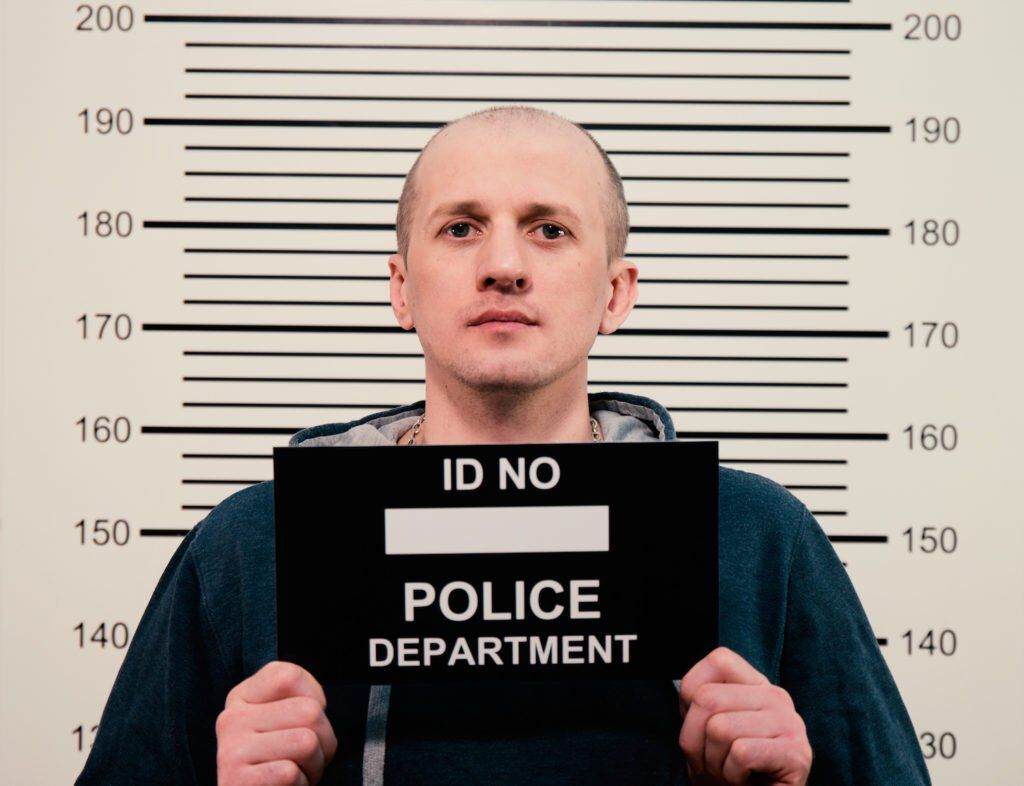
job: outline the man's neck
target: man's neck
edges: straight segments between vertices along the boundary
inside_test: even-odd
[[[450,380],[434,385],[431,375],[427,374],[425,399],[427,417],[415,442],[430,444],[491,444],[589,441],[593,439],[586,385],[586,362],[580,369],[549,386],[527,394],[502,392],[482,393]],[[411,432],[405,432],[398,442],[403,445]]]

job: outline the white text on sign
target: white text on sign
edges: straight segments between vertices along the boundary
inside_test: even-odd
[[[506,457],[499,457],[497,470],[499,490],[506,490],[512,487],[521,490],[527,489],[527,483],[534,488],[544,490],[552,489],[560,480],[560,469],[558,463],[551,457],[543,456],[531,460],[528,465],[524,457],[518,457],[514,463]],[[485,476],[483,464],[479,460],[472,458],[444,458],[443,465],[444,491],[469,491],[479,489],[484,481]]]

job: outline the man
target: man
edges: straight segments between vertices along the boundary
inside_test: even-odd
[[[844,569],[810,512],[781,486],[757,475],[720,468],[720,646],[678,681],[349,687],[328,698],[313,674],[276,659],[272,481],[230,495],[188,534],[162,575],[118,675],[79,784],[162,783],[276,784],[355,783],[617,783],[926,784],[929,780],[910,720]],[[527,107],[502,107],[464,117],[433,136],[408,175],[397,213],[398,252],[388,260],[392,309],[403,328],[416,329],[425,357],[425,400],[355,420],[308,428],[292,436],[292,445],[480,443],[674,440],[673,422],[662,405],[641,395],[587,392],[587,356],[598,333],[613,333],[627,318],[637,298],[637,265],[624,257],[629,222],[621,180],[602,149],[584,130],[556,115]],[[615,482],[614,467],[601,482]]]

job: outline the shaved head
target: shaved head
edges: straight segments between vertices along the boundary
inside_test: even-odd
[[[605,224],[608,261],[624,256],[629,230],[628,210],[621,178],[606,152],[591,134],[581,126],[555,113],[529,106],[512,104],[484,109],[449,122],[435,133],[423,148],[407,175],[398,204],[396,220],[398,251],[406,260],[407,265],[412,221],[418,197],[416,180],[419,167],[434,141],[464,123],[489,123],[495,125],[495,131],[507,130],[514,125],[533,126],[538,134],[545,133],[545,127],[559,126],[578,134],[581,142],[592,146],[596,153],[594,165],[601,170],[600,178],[603,185],[601,201]]]
[[[440,391],[464,391],[463,404],[487,397],[504,409],[533,396],[554,395],[555,389],[585,391],[587,358],[598,334],[612,334],[624,321],[638,299],[638,266],[625,256],[628,218],[620,177],[597,142],[576,124],[544,110],[515,105],[491,108],[450,122],[428,140],[405,180],[396,223],[400,249],[388,258],[392,310],[403,330],[415,329],[424,353],[428,399],[437,401]],[[586,401],[581,397],[576,404],[585,415]]]

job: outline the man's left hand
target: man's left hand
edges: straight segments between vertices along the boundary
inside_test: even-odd
[[[684,718],[679,740],[691,779],[696,784],[748,784],[754,776],[760,776],[757,782],[780,786],[805,786],[810,769],[812,754],[804,723],[787,691],[773,684],[738,654],[723,646],[710,653],[690,670],[680,682],[680,711]]]

